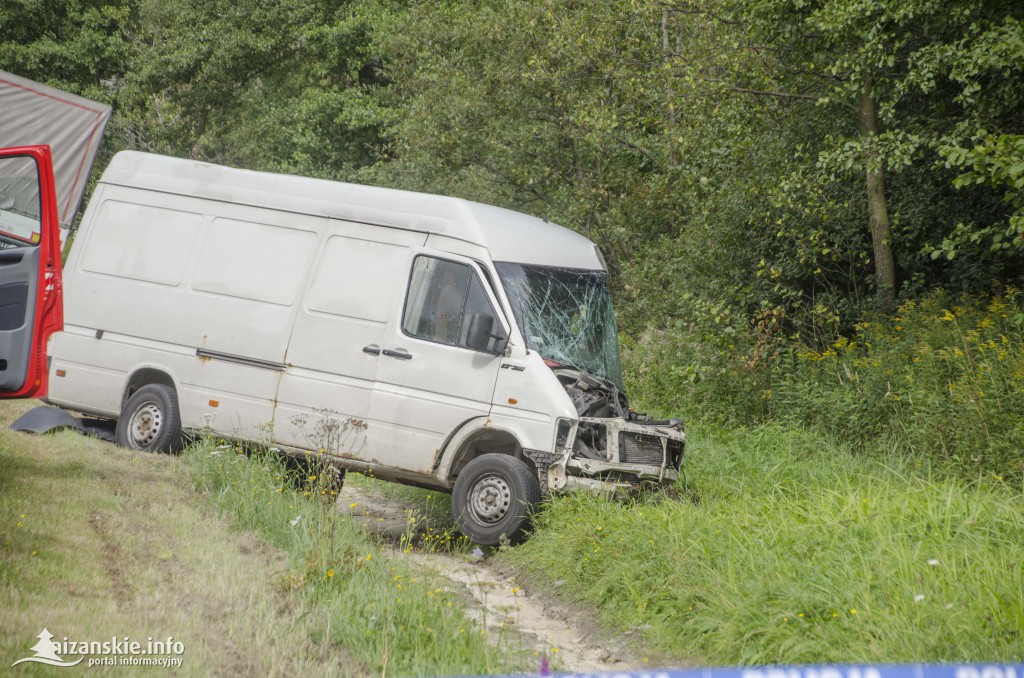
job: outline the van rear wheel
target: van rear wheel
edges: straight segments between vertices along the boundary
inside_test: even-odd
[[[177,452],[183,447],[183,435],[177,397],[173,388],[160,384],[149,384],[137,390],[125,403],[117,423],[115,434],[115,442],[122,447],[144,451]]]
[[[522,540],[529,525],[530,518],[541,498],[540,486],[536,473],[523,460],[504,454],[485,454],[472,460],[460,473],[453,488],[452,503],[454,516],[460,530],[473,541],[484,546],[494,546],[500,544],[503,536],[513,543]]]

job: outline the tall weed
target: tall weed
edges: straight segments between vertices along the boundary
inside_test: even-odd
[[[726,313],[716,316],[720,321],[680,324],[674,331],[649,331],[637,339],[623,342],[628,388],[635,401],[659,414],[678,414],[718,426],[757,425],[773,420],[798,424],[849,441],[863,450],[888,444],[919,461],[938,462],[942,468],[969,475],[992,474],[1024,482],[1024,301],[1017,290],[1010,287],[997,295],[952,297],[940,290],[917,301],[907,301],[891,316],[865,318],[846,333],[816,331],[814,346],[784,333],[795,325],[778,311],[765,311],[744,324]]]
[[[929,458],[968,474],[988,473],[1020,479],[1024,474],[1024,311],[1018,291],[1012,288],[1003,295],[986,298],[964,297],[953,299],[941,292],[902,305],[893,317],[872,319],[858,324],[852,337],[840,337],[825,348],[790,347],[774,367],[769,402],[773,418],[800,423],[863,444],[876,440],[889,441],[915,458]]]

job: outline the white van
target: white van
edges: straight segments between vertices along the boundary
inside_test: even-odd
[[[484,546],[521,536],[533,508],[546,493],[583,488],[610,490],[675,480],[683,459],[684,435],[680,420],[655,422],[629,411],[622,384],[617,333],[602,255],[591,241],[562,227],[512,211],[446,197],[234,169],[136,152],[122,152],[113,159],[93,195],[65,266],[65,329],[52,339],[49,403],[117,421],[116,438],[120,445],[145,450],[173,450],[186,430],[202,429],[231,438],[267,442],[294,455],[313,450],[340,468],[372,472],[375,477],[451,492],[460,529]]]

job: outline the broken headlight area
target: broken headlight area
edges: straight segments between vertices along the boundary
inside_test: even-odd
[[[575,369],[553,368],[556,376],[570,398],[579,415],[583,417],[605,418],[616,417],[629,418],[628,401],[612,382],[598,379]]]
[[[580,418],[566,468],[568,475],[613,475],[617,481],[652,480],[658,482],[676,479],[683,460],[685,439],[683,431],[629,422],[618,418],[610,419]]]
[[[575,405],[580,417],[574,429],[559,422],[556,449],[568,451],[565,469],[569,481],[568,486],[591,486],[596,482],[600,489],[630,487],[675,480],[683,463],[685,443],[682,419],[656,420],[630,411],[625,396],[611,383],[571,369],[555,369],[556,375]]]

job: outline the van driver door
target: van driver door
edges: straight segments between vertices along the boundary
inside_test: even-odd
[[[27,146],[0,149],[0,398],[30,398],[45,395],[47,387],[46,345],[50,336],[63,328],[60,245],[55,187],[49,146]]]
[[[472,259],[422,248],[415,253],[409,267],[404,303],[385,328],[369,415],[375,429],[374,450],[382,464],[418,474],[431,474],[446,439],[468,420],[489,415],[501,356],[511,330],[494,296],[485,272]]]

